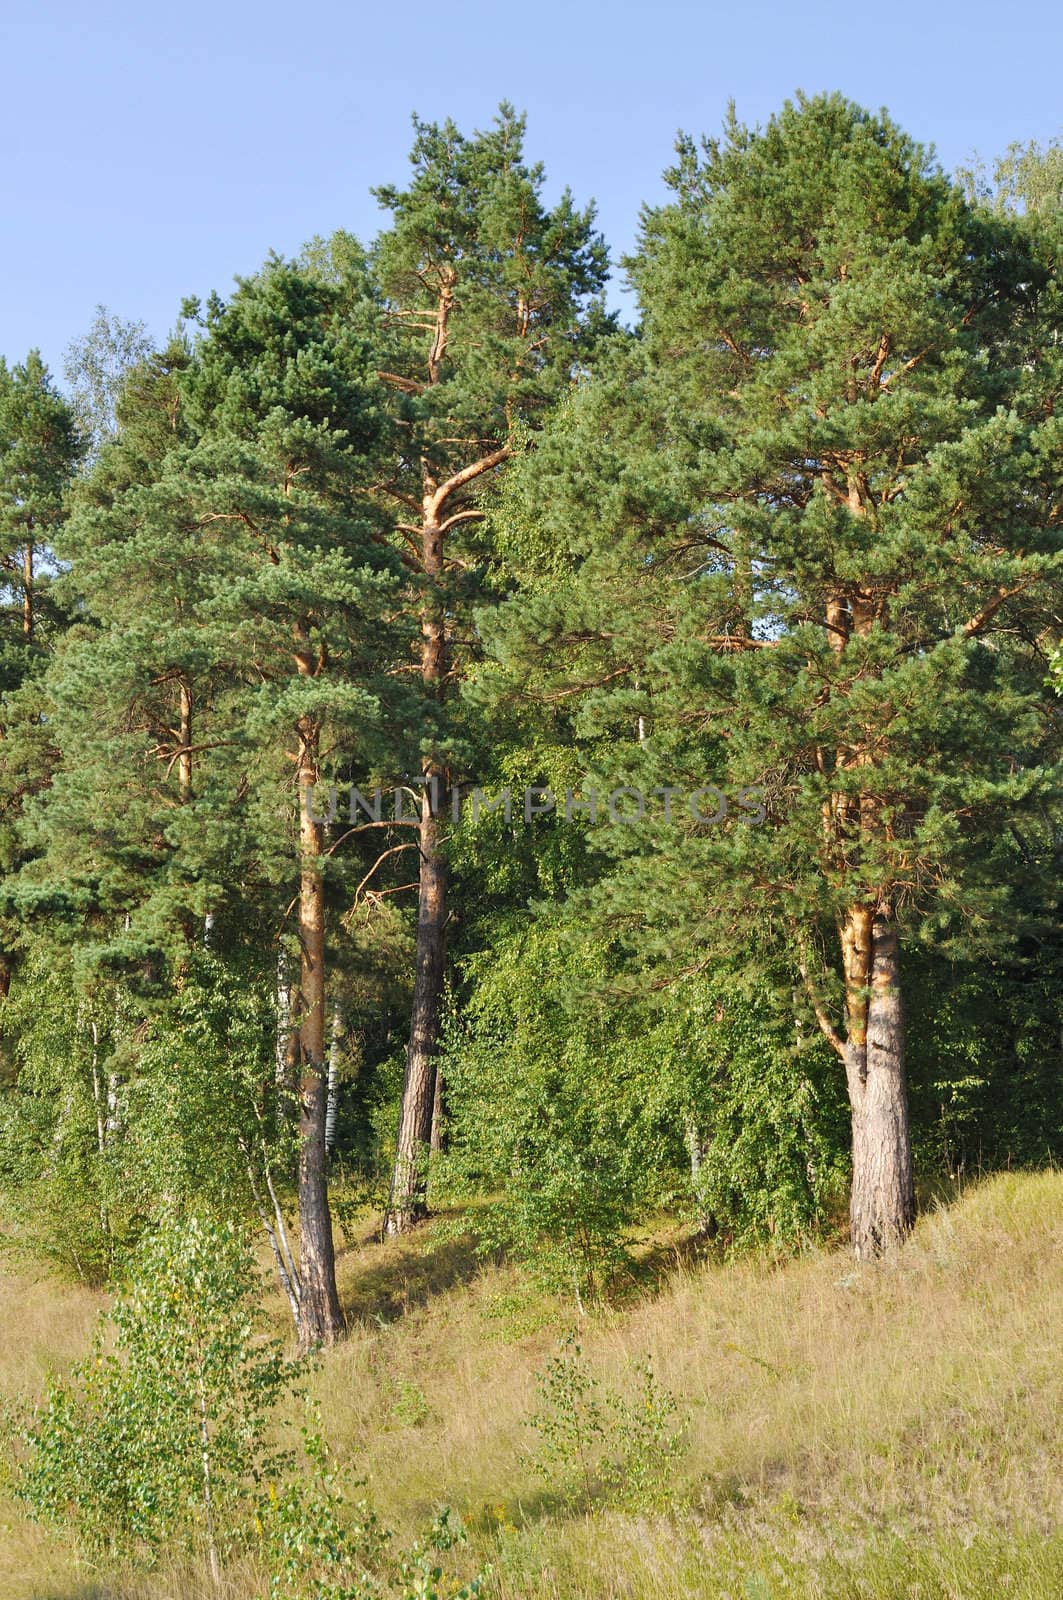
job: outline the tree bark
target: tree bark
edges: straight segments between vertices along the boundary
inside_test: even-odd
[[[282,946],[278,954],[277,971],[276,1006],[275,1082],[280,1095],[282,1115],[288,1118],[292,1112],[297,1085],[299,1048],[297,1023],[293,1015],[293,995],[288,951]]]
[[[431,774],[422,797],[420,832],[420,876],[414,996],[394,1169],[384,1230],[391,1235],[407,1231],[426,1214],[426,1160],[431,1143],[436,1084],[438,1043],[445,965],[446,870],[438,839],[439,774]]]
[[[446,1132],[446,1113],[445,1086],[442,1071],[437,1061],[436,1069],[431,1123],[430,1148],[433,1153],[441,1153],[445,1150],[447,1141]]]
[[[211,1462],[210,1436],[208,1427],[206,1401],[202,1383],[199,1384],[199,1396],[201,1463],[203,1495],[209,1562],[213,1585],[216,1591],[221,1587],[221,1570],[217,1544]]]
[[[298,1177],[300,1234],[300,1342],[303,1348],[334,1341],[344,1326],[336,1286],[334,1248],[327,1187],[325,1132],[327,1103],[327,1081],[325,1057],[325,922],[324,881],[320,863],[323,847],[323,826],[314,820],[311,790],[317,779],[319,727],[312,717],[303,717],[299,723],[300,752],[298,779],[300,846],[299,928],[301,950],[298,1001],[299,1081],[299,1154]]]
[[[438,821],[446,775],[438,758],[430,757],[422,765],[426,791],[422,799],[419,839],[419,898],[414,994],[394,1169],[383,1230],[391,1235],[407,1231],[426,1213],[426,1155],[431,1145],[436,1084],[438,1041],[445,970],[446,864],[440,845]],[[428,455],[421,458],[421,524],[398,524],[410,544],[419,538],[420,570],[426,585],[421,611],[421,678],[430,696],[443,702],[449,666],[446,617],[444,541],[449,530],[484,513],[476,506],[460,506],[463,493],[511,456],[507,443],[471,461],[440,483]],[[424,383],[384,372],[379,376],[409,393],[432,387],[443,381],[457,281],[457,269],[447,261],[438,267],[432,344],[428,356]]]
[[[337,999],[333,1002],[328,1064],[327,1100],[325,1138],[326,1149],[330,1154],[335,1145],[338,1108],[339,1074],[344,1032],[344,1009],[341,1001]]]
[[[915,1205],[905,1066],[905,1042],[898,932],[886,908],[879,908],[871,918],[864,913],[857,923],[867,923],[867,942],[860,954],[867,961],[861,996],[852,995],[845,1060],[852,1119],[852,1182],[850,1204],[850,1233],[852,1248],[858,1259],[872,1259],[907,1237],[914,1223]],[[847,960],[847,984],[855,974],[852,953],[854,941],[843,938],[843,955]]]
[[[419,892],[413,1004],[394,1168],[385,1224],[387,1234],[406,1232],[426,1214],[426,1158],[431,1142],[439,1030],[445,969],[446,864],[440,847],[439,822],[444,774],[439,763],[431,758],[424,763],[419,836]],[[428,589],[422,611],[422,679],[429,693],[442,700],[447,668],[446,611],[438,588],[443,575],[444,526],[439,519],[442,492],[429,481],[425,493],[422,533],[422,566]]]
[[[269,1242],[280,1282],[289,1304],[297,1337],[300,1330],[299,1294],[300,1286],[297,1273],[290,1269],[292,1265],[282,1252],[282,1241],[275,1223],[271,1220],[258,1186],[250,1150],[246,1142],[241,1139],[241,1148],[244,1155],[250,1191],[263,1228]]]
[[[852,1122],[852,1183],[850,1195],[850,1239],[857,1259],[872,1259],[905,1238],[914,1224],[915,1206],[905,1067],[905,1045],[898,934],[889,890],[885,886],[849,906],[838,922],[845,991],[845,1042],[823,1029],[844,1061]],[[866,843],[882,835],[883,823],[875,796],[866,791],[857,795],[837,791],[824,807],[824,835],[827,855],[844,881],[861,863]],[[869,589],[857,588],[828,597],[825,616],[831,650],[842,658],[854,636],[866,636],[889,621],[886,598]],[[834,770],[869,767],[876,729],[865,727],[858,747],[834,751]],[[847,501],[853,516],[865,516],[863,481],[858,476],[850,476]]]
[[[34,605],[34,544],[32,538],[28,537],[23,552],[23,581],[24,585],[23,602],[22,630],[26,640],[33,640],[35,622]]]
[[[193,717],[191,688],[186,678],[182,675],[178,680],[179,702],[179,745],[178,762],[179,796],[181,804],[189,804],[192,798],[192,749]]]

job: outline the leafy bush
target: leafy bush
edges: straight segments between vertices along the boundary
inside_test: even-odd
[[[70,953],[30,958],[28,977],[4,1005],[4,1025],[17,1040],[11,1065],[13,1081],[0,1097],[0,1190],[7,1215],[19,1224],[18,1244],[92,1284],[106,1282],[140,1236],[175,1203],[210,1207],[218,1215],[242,1219],[252,1212],[254,1189],[266,1191],[266,1170],[277,1183],[294,1167],[295,1138],[276,1091],[274,1065],[275,998],[269,985],[239,963],[227,964],[206,951],[190,951],[173,994],[163,1003],[142,1004],[97,969],[81,973]]]
[[[134,1218],[110,1136],[117,1113],[117,1071],[113,1058],[125,1026],[121,996],[104,980],[90,997],[79,993],[73,962],[67,951],[28,957],[24,980],[0,1006],[6,1051],[4,1092],[0,1095],[0,1188],[6,1217],[18,1225],[17,1244],[63,1273],[97,1285],[105,1281],[134,1227]]]
[[[25,1458],[16,1477],[17,1491],[37,1518],[71,1526],[86,1549],[96,1556],[153,1560],[163,1548],[206,1549],[215,1586],[221,1583],[223,1557],[234,1548],[255,1549],[269,1571],[270,1600],[442,1600],[442,1556],[465,1542],[460,1524],[443,1509],[425,1540],[391,1554],[388,1534],[364,1499],[351,1505],[342,1491],[314,1414],[303,1432],[303,1456],[272,1443],[276,1403],[298,1383],[304,1365],[286,1358],[279,1343],[264,1336],[256,1301],[262,1281],[244,1238],[232,1224],[174,1215],[139,1250],[129,1284],[111,1312],[103,1317],[91,1354],[64,1382],[53,1383],[43,1406],[24,1431]],[[459,1586],[448,1579],[444,1591],[454,1600],[474,1600],[481,1579]]]
[[[637,1390],[630,1400],[615,1390],[604,1390],[589,1370],[576,1337],[569,1334],[538,1377],[540,1404],[530,1421],[542,1440],[540,1470],[555,1481],[565,1501],[588,1503],[600,1494],[631,1510],[655,1508],[669,1501],[674,1463],[684,1448],[686,1425],[676,1422],[678,1407],[674,1396],[659,1385],[649,1358],[636,1365]]]
[[[268,1446],[268,1428],[276,1400],[292,1384],[298,1369],[285,1358],[279,1343],[262,1337],[255,1301],[261,1281],[244,1237],[232,1224],[174,1215],[139,1250],[128,1288],[101,1321],[91,1355],[63,1382],[54,1383],[25,1437],[29,1452],[19,1490],[37,1516],[71,1525],[89,1550],[116,1555],[151,1555],[166,1543],[205,1544],[216,1574],[224,1546],[249,1523],[248,1507],[266,1479],[279,1475],[288,1459]]]
[[[466,1013],[469,1028],[450,1027],[443,1062],[451,1129],[451,1150],[438,1180],[443,1193],[488,1192],[492,1203],[476,1211],[475,1222],[485,1249],[503,1248],[522,1260],[545,1287],[574,1294],[577,1302],[602,1296],[613,1273],[626,1259],[622,1235],[647,1197],[646,1178],[660,1156],[660,1140],[641,1116],[639,1087],[631,1062],[611,1043],[612,1024],[602,1012],[582,1013],[570,997],[573,956],[556,930],[537,929],[497,942],[487,961],[469,963],[475,984]]]
[[[351,1506],[341,1487],[316,1423],[304,1429],[305,1461],[302,1475],[272,1497],[259,1522],[270,1573],[270,1600],[444,1600],[474,1600],[480,1592],[485,1572],[460,1585],[444,1571],[439,1558],[467,1542],[464,1529],[446,1508],[436,1517],[426,1539],[389,1559],[389,1536],[364,1498]]]
[[[792,985],[765,971],[762,987],[752,993],[726,972],[693,976],[658,992],[617,996],[621,974],[610,969],[610,951],[574,930],[549,925],[544,918],[466,962],[468,993],[461,1026],[451,1022],[443,1059],[451,1128],[451,1150],[440,1179],[455,1197],[476,1189],[490,1200],[473,1214],[485,1247],[501,1246],[525,1262],[544,1286],[584,1297],[602,1294],[625,1259],[624,1234],[638,1217],[663,1204],[680,1209],[735,1246],[765,1240],[790,1247],[814,1234],[824,1220],[825,1200],[845,1168],[848,1140],[843,1083],[814,1026],[803,1034],[795,1017]]]

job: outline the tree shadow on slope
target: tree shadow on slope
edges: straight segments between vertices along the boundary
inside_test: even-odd
[[[30,1600],[117,1600],[116,1591],[93,1582],[71,1588],[64,1586],[62,1588],[49,1584],[42,1587],[33,1587],[29,1592]]]
[[[728,1239],[719,1235],[713,1236],[702,1230],[672,1224],[628,1240],[626,1260],[610,1281],[607,1298],[616,1307],[655,1299],[668,1292],[677,1276],[688,1274],[725,1259]]]
[[[431,1232],[419,1230],[405,1238],[365,1244],[342,1253],[337,1264],[341,1304],[348,1321],[393,1322],[431,1302],[457,1286],[468,1286],[478,1275],[484,1264],[472,1235],[435,1237]]]

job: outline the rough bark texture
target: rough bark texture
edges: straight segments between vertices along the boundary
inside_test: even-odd
[[[444,1152],[447,1147],[445,1086],[442,1069],[437,1065],[435,1079],[431,1125],[430,1145],[433,1152]]]
[[[23,606],[22,629],[26,639],[32,639],[34,634],[34,545],[32,539],[28,538],[23,553]]]
[[[850,1040],[851,1059],[846,1062],[852,1117],[853,1172],[850,1207],[851,1244],[858,1259],[871,1259],[905,1238],[914,1224],[915,1206],[906,1082],[904,1024],[897,931],[885,914],[874,917],[871,935],[870,989],[866,1003],[866,1031],[862,1045]]]
[[[421,856],[414,998],[391,1194],[385,1226],[389,1234],[407,1231],[426,1213],[426,1158],[431,1143],[436,1086],[439,1028],[445,968],[446,867],[438,845],[438,806],[433,804],[435,781],[427,783],[423,796],[419,837]]]
[[[439,813],[444,775],[436,762],[425,762],[419,833],[419,899],[413,1002],[394,1168],[384,1231],[393,1234],[405,1232],[426,1214],[426,1158],[431,1141],[439,1029],[445,969],[444,932],[446,909],[446,867],[439,841]],[[446,613],[438,589],[444,571],[444,528],[439,519],[440,490],[427,478],[421,539],[421,561],[429,587],[421,618],[422,645],[421,660],[422,679],[430,694],[442,699],[447,667]],[[446,318],[441,311],[440,324],[445,339]]]
[[[876,895],[865,892],[839,917],[838,930],[845,994],[845,1038],[838,1037],[811,985],[810,993],[821,1029],[844,1063],[851,1111],[853,1172],[850,1205],[851,1242],[858,1259],[872,1258],[906,1237],[914,1224],[914,1196],[905,1068],[905,1046],[898,935],[889,888],[883,884]],[[838,787],[824,806],[824,860],[831,877],[844,886],[867,861],[867,846],[882,836],[885,826],[875,794]],[[851,639],[888,625],[887,596],[855,588],[828,598],[825,617],[831,649],[841,658]],[[826,773],[869,768],[881,730],[856,724],[850,745],[820,756],[820,769]],[[855,477],[849,484],[848,505],[854,515],[864,515],[861,484]]]
[[[178,679],[179,709],[179,746],[178,761],[179,795],[182,804],[188,804],[192,798],[192,784],[193,780],[192,757],[193,714],[191,688],[187,680],[183,676]]]
[[[323,850],[322,823],[315,821],[308,791],[317,780],[318,728],[311,718],[303,718],[300,724],[299,804],[300,846],[299,931],[301,948],[298,1003],[299,1072],[299,1159],[298,1178],[300,1234],[300,1343],[303,1348],[334,1341],[344,1325],[336,1288],[334,1250],[327,1186],[325,1133],[327,1102],[327,1074],[325,1056],[325,924],[324,883],[319,861]]]

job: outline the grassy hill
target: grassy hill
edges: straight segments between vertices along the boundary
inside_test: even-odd
[[[485,1592],[502,1600],[673,1600],[775,1600],[779,1597],[885,1600],[1059,1600],[1063,1577],[1063,1174],[995,1177],[924,1218],[906,1249],[874,1266],[825,1249],[796,1260],[704,1260],[679,1237],[652,1240],[623,1305],[578,1320],[570,1307],[534,1295],[510,1268],[478,1265],[466,1246],[437,1228],[408,1243],[357,1244],[343,1255],[340,1277],[352,1336],[325,1358],[313,1381],[337,1458],[354,1463],[385,1523],[412,1538],[443,1503],[460,1513],[470,1534],[465,1566],[492,1565]],[[606,1416],[626,1400],[629,1419],[642,1403],[637,1364],[647,1359],[677,1406],[668,1430],[683,1428],[664,1494],[601,1484],[593,1468],[575,1481],[547,1468],[542,1438],[528,1420],[542,1404],[537,1378],[577,1321],[583,1372],[597,1383]],[[63,1540],[24,1521],[15,1503],[0,1498],[0,1600],[193,1600],[214,1595],[204,1572],[174,1565],[143,1577],[93,1575]],[[0,1275],[0,1390],[32,1392],[84,1347],[98,1300],[90,1292]],[[264,1576],[247,1565],[227,1577],[226,1600],[266,1595]],[[624,1454],[617,1440],[606,1437],[605,1453]]]

